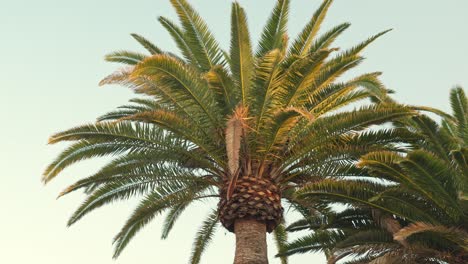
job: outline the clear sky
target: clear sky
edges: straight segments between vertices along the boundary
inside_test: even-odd
[[[67,170],[49,185],[43,186],[40,180],[42,170],[65,145],[46,146],[47,139],[52,133],[92,121],[97,116],[127,101],[132,94],[122,87],[97,87],[98,80],[118,67],[101,59],[106,53],[121,49],[142,51],[128,34],[135,32],[145,36],[166,50],[175,51],[175,45],[155,19],[161,15],[176,18],[167,0],[93,0],[70,1],[66,0],[0,0],[0,111],[3,117],[0,127],[0,209],[0,263],[17,264],[29,263],[48,264],[118,263],[122,264],[187,263],[193,238],[207,207],[202,205],[186,211],[168,240],[159,240],[161,219],[155,221],[139,233],[117,261],[112,261],[112,240],[133,208],[135,202],[120,203],[97,210],[70,228],[66,228],[66,220],[84,197],[79,193],[56,200],[56,196],[67,184],[96,170],[103,161],[89,161]],[[456,83],[468,88],[468,0],[429,1],[423,0],[336,0],[324,25],[328,27],[344,22],[352,22],[352,27],[336,42],[345,49],[375,33],[390,28],[395,29],[377,41],[364,53],[367,60],[356,72],[383,71],[383,82],[396,92],[395,98],[407,104],[422,104],[449,110],[448,91]],[[191,0],[192,4],[198,9],[224,47],[228,48],[230,0]],[[202,263],[231,263],[233,255],[234,236],[221,230],[206,253]],[[241,0],[248,14],[252,37],[256,40],[275,1],[272,0]],[[310,17],[320,0],[292,0],[290,38],[294,37]],[[291,264],[326,263],[321,254],[309,254],[291,258]],[[270,254],[276,250],[271,242]],[[272,259],[271,264],[280,263]]]

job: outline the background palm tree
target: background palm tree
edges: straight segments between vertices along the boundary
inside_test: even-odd
[[[118,83],[129,87],[137,93],[145,95],[99,118],[98,122],[73,128],[53,135],[49,143],[68,141],[75,142],[53,161],[44,173],[44,182],[50,181],[65,168],[81,160],[102,156],[117,156],[96,173],[75,183],[63,191],[61,195],[83,188],[88,197],[69,220],[69,226],[100,206],[135,196],[144,197],[115,239],[115,258],[119,255],[136,233],[157,215],[167,212],[163,228],[163,239],[167,236],[184,209],[194,202],[214,198],[219,200],[218,205],[202,224],[195,241],[191,259],[191,263],[198,263],[220,220],[224,228],[236,234],[236,252],[235,263],[267,263],[266,232],[275,232],[280,249],[285,239],[281,199],[295,209],[307,215],[309,209],[294,199],[293,190],[307,183],[324,177],[343,174],[343,168],[363,154],[382,145],[382,140],[398,132],[387,130],[366,132],[365,137],[360,134],[371,126],[413,114],[414,110],[387,101],[387,92],[378,79],[379,73],[364,74],[347,81],[337,81],[344,73],[360,64],[363,59],[359,54],[368,45],[387,31],[377,34],[348,50],[340,52],[330,45],[350,24],[343,23],[318,36],[318,30],[332,1],[325,0],[289,48],[286,32],[289,0],[278,1],[264,29],[255,53],[251,43],[244,11],[237,2],[232,4],[231,45],[229,52],[222,50],[197,12],[185,0],[171,0],[180,19],[181,27],[164,17],[158,18],[176,42],[182,57],[162,50],[139,35],[131,35],[149,51],[150,55],[126,51],[115,52],[106,56],[107,60],[124,63],[128,66],[105,78],[100,84]],[[369,98],[373,103],[354,110],[337,112],[341,107]]]
[[[287,255],[322,250],[328,253],[329,263],[333,263],[353,255],[353,260],[340,263],[401,263],[402,259],[406,263],[466,263],[468,259],[468,212],[466,190],[468,181],[467,140],[468,100],[462,88],[458,87],[451,90],[450,99],[453,111],[452,116],[445,115],[441,126],[425,115],[414,116],[411,120],[403,120],[397,126],[408,130],[410,136],[407,141],[410,151],[406,154],[395,151],[379,151],[368,153],[361,158],[355,170],[359,171],[362,177],[355,179],[348,177],[337,180],[325,180],[311,184],[298,191],[298,195],[325,205],[335,202],[350,205],[345,211],[324,210],[289,226],[287,230],[292,231],[312,229],[313,233],[284,246],[282,254]]]

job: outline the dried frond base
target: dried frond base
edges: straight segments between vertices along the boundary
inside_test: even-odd
[[[218,206],[219,218],[224,227],[231,232],[234,232],[234,221],[240,219],[252,219],[266,223],[267,231],[272,232],[282,220],[283,213],[283,209],[281,205],[281,196],[279,188],[273,183],[267,179],[244,176],[238,179],[232,193],[231,197],[227,197],[228,182],[221,190],[220,196],[221,198]]]

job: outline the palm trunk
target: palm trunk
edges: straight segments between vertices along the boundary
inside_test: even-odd
[[[237,219],[234,224],[234,230],[236,237],[236,250],[235,255],[234,264],[268,264],[267,250],[266,235],[266,224],[255,220],[245,219]]]

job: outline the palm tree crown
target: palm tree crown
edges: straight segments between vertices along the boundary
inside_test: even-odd
[[[304,186],[296,193],[304,199],[313,199],[315,203],[342,203],[348,205],[347,209],[341,212],[330,210],[322,210],[289,226],[286,230],[293,231],[312,229],[313,233],[284,246],[281,254],[288,255],[313,251],[324,251],[328,253],[329,263],[391,263],[466,263],[468,259],[468,206],[466,194],[468,180],[467,141],[468,100],[461,87],[451,89],[450,99],[454,115],[444,114],[441,126],[426,115],[419,115],[406,120],[400,120],[396,126],[403,128],[408,132],[405,142],[409,147],[406,151],[386,150],[374,151],[362,156],[354,171],[360,174],[361,178],[345,177],[336,181],[325,180]],[[351,256],[356,257],[350,261],[343,261]]]
[[[73,128],[53,135],[49,143],[68,141],[74,142],[52,162],[44,173],[44,182],[48,182],[68,166],[85,159],[102,156],[116,157],[96,173],[71,185],[61,195],[84,188],[87,198],[69,220],[70,225],[100,206],[134,196],[142,196],[142,201],[115,238],[115,258],[119,255],[136,233],[157,215],[167,211],[162,237],[166,237],[183,210],[194,201],[213,198],[219,198],[219,204],[202,224],[194,244],[191,262],[198,263],[202,252],[211,238],[219,220],[228,230],[238,233],[233,226],[242,219],[251,219],[263,224],[268,232],[275,230],[279,239],[284,235],[283,228],[276,228],[282,221],[283,210],[281,200],[303,213],[308,209],[293,199],[292,190],[318,178],[338,176],[361,155],[381,145],[381,138],[399,132],[391,129],[380,131],[366,130],[371,126],[412,114],[409,108],[392,103],[387,97],[387,90],[378,79],[379,72],[363,74],[346,81],[338,81],[342,74],[359,65],[363,60],[360,54],[363,49],[387,31],[380,33],[345,51],[332,47],[334,40],[350,26],[347,22],[322,33],[318,32],[332,1],[324,0],[296,39],[289,45],[286,33],[289,5],[289,0],[278,0],[254,51],[250,39],[245,12],[238,3],[232,3],[231,26],[231,43],[229,51],[222,50],[205,23],[195,10],[184,0],[170,0],[180,20],[180,26],[161,16],[159,22],[172,36],[182,56],[164,51],[139,35],[131,35],[149,51],[149,55],[126,51],[118,51],[105,56],[108,61],[124,63],[127,67],[104,78],[100,84],[121,84],[144,96],[132,100],[127,104],[98,118],[98,122]],[[354,110],[339,111],[342,107],[369,98],[373,103]]]

